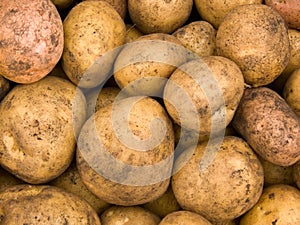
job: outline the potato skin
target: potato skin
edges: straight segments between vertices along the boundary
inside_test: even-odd
[[[282,225],[294,225],[300,223],[300,192],[297,188],[287,185],[280,184],[278,185],[273,185],[267,188],[265,188],[260,199],[254,207],[244,215],[243,215],[239,224],[242,225],[259,225],[263,224]]]
[[[22,185],[17,185],[4,189],[0,194],[0,224],[30,224],[34,225],[49,224],[64,224],[101,225],[98,215],[88,203],[77,196],[59,188],[47,185],[31,185],[26,184]]]
[[[79,130],[85,119],[86,110],[84,95],[70,82],[61,78],[50,76],[31,84],[20,84],[14,87],[2,101],[0,105],[0,164],[6,169],[19,178],[29,183],[45,183],[55,178],[65,171],[71,162],[75,151],[75,135]],[[76,107],[73,111],[75,97],[76,92]]]
[[[175,167],[177,171],[172,178],[172,185],[173,191],[178,202],[183,209],[192,211],[200,214],[210,221],[217,221],[232,220],[240,216],[250,209],[258,200],[261,194],[263,186],[263,170],[260,162],[255,154],[248,144],[243,139],[232,136],[225,136],[212,162],[205,169],[201,169],[199,165],[207,163],[202,161],[204,152],[212,149],[206,149],[207,142],[198,144],[196,148],[193,147],[188,149],[179,157],[175,163]],[[213,145],[209,147],[217,148]]]
[[[2,0],[0,3],[0,18],[1,22],[0,27],[0,74],[8,79],[18,83],[31,83],[39,80],[47,75],[52,70],[59,60],[62,54],[64,44],[63,25],[59,14],[55,6],[51,0],[37,0],[33,1],[23,0]]]
[[[234,61],[239,66],[243,73],[246,83],[255,87],[267,85],[274,81],[281,73],[288,64],[290,56],[290,50],[288,32],[285,22],[279,14],[268,6],[261,4],[251,4],[239,6],[229,12],[220,25],[216,37],[217,54],[228,58]]]
[[[300,68],[296,70],[295,70],[288,79],[286,83],[285,84],[283,91],[283,96],[287,103],[298,116],[299,118],[300,116]]]
[[[297,162],[300,158],[300,153],[299,149],[300,145],[300,120],[297,116],[287,104],[282,97],[281,97],[274,91],[265,87],[261,87],[255,88],[246,89],[239,105],[232,123],[233,126],[260,156],[274,164],[281,166],[289,166]]]
[[[160,225],[212,225],[209,221],[200,215],[196,213],[190,211],[184,210],[179,211],[173,212],[165,216],[159,224]]]

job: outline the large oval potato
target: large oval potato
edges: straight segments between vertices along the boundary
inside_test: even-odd
[[[300,118],[295,114],[282,97],[281,97],[274,91],[265,87],[259,87],[257,88],[246,89],[239,105],[232,123],[233,126],[260,156],[274,164],[281,166],[289,166],[297,162],[300,158]]]
[[[230,59],[237,63],[243,73],[246,83],[256,87],[266,85],[272,82],[278,77],[288,64],[290,56],[290,52],[288,32],[284,19],[275,11],[271,8],[262,4],[249,4],[245,5],[239,6],[230,11],[221,23],[217,32],[216,42],[217,50],[217,54],[221,55]]]
[[[156,101],[149,97],[139,96],[137,97],[131,97],[116,101],[112,104],[100,109],[91,117],[87,121],[84,125],[80,133],[78,141],[77,160],[77,166],[82,179],[84,183],[90,191],[100,198],[109,203],[120,205],[129,206],[147,203],[161,196],[168,189],[173,163],[174,141],[174,136],[171,122],[163,107]]]
[[[12,81],[20,83],[31,83],[39,80],[46,76],[54,67],[58,62],[63,52],[64,40],[63,27],[61,18],[55,6],[51,0],[20,0],[16,1],[8,0],[2,0],[0,3],[0,21],[0,74]]]
[[[254,152],[246,142],[240,138],[232,136],[225,136],[219,147],[217,143],[208,145],[208,142],[198,144],[196,148],[192,147],[187,149],[176,161],[175,166],[176,172],[172,178],[172,185],[173,191],[178,202],[183,209],[192,211],[198,213],[211,221],[219,221],[232,220],[242,215],[254,206],[261,194],[263,187],[263,169],[259,160]],[[211,153],[209,157],[213,157],[210,164],[203,168],[202,165],[207,164],[204,157],[205,151],[216,152],[216,154]]]
[[[29,224],[33,225],[48,224],[60,224],[101,225],[100,219],[95,211],[88,203],[77,196],[59,188],[47,185],[27,185],[17,185],[4,189],[0,194],[0,224]]]
[[[0,164],[6,169],[24,181],[31,183],[45,183],[55,178],[65,171],[70,164],[74,155],[76,142],[75,137],[85,120],[86,113],[85,98],[83,94],[70,82],[61,78],[48,76],[32,84],[20,85],[15,86],[6,96],[2,101],[0,105]]]
[[[65,45],[62,57],[62,63],[64,71],[71,81],[81,87],[88,88],[95,87],[105,81],[111,69],[115,58],[118,51],[118,47],[124,44],[126,32],[125,23],[117,12],[109,3],[102,1],[84,1],[73,7],[68,14],[63,23],[65,36],[64,41]]]

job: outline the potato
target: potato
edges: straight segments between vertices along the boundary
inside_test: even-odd
[[[10,89],[10,82],[2,76],[0,74],[0,101],[1,101]]]
[[[126,32],[125,43],[130,43],[134,41],[140,37],[144,35],[143,34],[139,29],[137,29],[136,25],[130,24],[126,24]]]
[[[90,191],[100,198],[109,203],[118,205],[129,206],[147,203],[161,196],[168,189],[173,164],[174,136],[171,122],[163,107],[156,101],[150,97],[138,96],[136,97],[131,97],[116,101],[112,104],[100,109],[91,117],[87,121],[84,125],[80,133],[77,144],[77,166],[81,177],[84,183]]]
[[[124,44],[126,32],[125,24],[121,17],[111,5],[103,1],[84,1],[73,7],[68,14],[63,23],[65,36],[64,41],[65,45],[62,57],[62,65],[66,74],[74,84],[84,88],[90,88],[95,87],[102,83],[108,77],[118,50],[118,47]]]
[[[93,194],[88,190],[82,181],[78,171],[76,167],[76,163],[74,161],[65,172],[55,179],[53,180],[49,183],[50,185],[58,187],[76,195],[87,201],[93,208],[97,213],[102,213],[106,208],[110,206],[110,205]]]
[[[64,44],[63,35],[63,27],[61,18],[55,6],[51,0],[21,0],[17,1],[5,0],[0,1],[0,18],[1,22],[0,27],[0,74],[12,81],[20,83],[31,83],[39,80],[47,75],[52,70],[59,60],[62,54]]]
[[[296,70],[292,73],[292,74],[288,79],[284,87],[283,94],[283,96],[287,103],[298,116],[299,118],[300,116],[300,68]]]
[[[210,222],[200,215],[196,213],[184,210],[180,211],[177,211],[169,214],[165,216],[159,224],[160,225],[212,225]]]
[[[5,170],[1,167],[0,168],[0,191],[7,187],[15,185],[24,183],[24,182],[14,176],[10,173]]]
[[[212,25],[205,21],[194,21],[176,30],[173,34],[180,41],[181,41],[184,47],[192,51],[198,55],[199,57],[206,56],[214,55],[215,54],[216,44],[216,31],[213,27]]]
[[[263,184],[263,169],[260,162],[255,154],[248,144],[243,139],[232,136],[226,136],[221,143],[215,142],[209,145],[205,142],[197,145],[195,149],[192,147],[188,149],[176,160],[175,167],[175,173],[172,178],[172,186],[174,194],[179,204],[183,209],[192,211],[200,214],[210,221],[217,221],[232,220],[242,215],[250,209],[258,200],[262,192]],[[204,158],[205,151],[216,152],[216,154],[211,153],[212,160],[210,164],[206,165],[207,163]]]
[[[222,221],[212,222],[212,225],[234,225],[238,224],[234,221],[236,220],[231,220],[227,221]]]
[[[1,102],[0,107],[0,164],[10,172],[26,182],[35,184],[47,182],[55,178],[65,171],[71,162],[75,151],[75,136],[85,120],[85,99],[83,94],[70,82],[61,78],[48,76],[34,83],[25,85],[19,84],[12,89]]]
[[[263,224],[282,225],[294,225],[300,223],[300,192],[297,188],[287,185],[272,185],[264,190],[262,195],[257,204],[248,212],[243,216],[240,222],[240,225],[259,225]]]
[[[284,19],[287,23],[287,24],[290,28],[299,29],[300,29],[300,2],[297,0],[283,0],[285,1],[279,0],[265,0],[265,4],[271,7],[277,11]]]
[[[177,211],[181,209],[175,197],[171,186],[169,186],[166,192],[161,196],[159,198],[147,203],[143,205],[143,207],[151,211],[155,214],[162,218],[166,216],[168,214],[172,212]]]
[[[52,0],[53,4],[54,3],[57,8],[61,9],[65,9],[72,5],[75,1],[73,0]]]
[[[127,10],[127,0],[101,0],[104,1],[110,4],[119,14],[123,19],[125,18]],[[90,0],[82,0],[85,1],[92,1]],[[93,1],[95,0],[91,0]]]
[[[193,4],[193,0],[177,0],[173,1],[169,0],[162,1],[158,0],[128,0],[128,9],[130,17],[132,21],[144,34],[155,33],[171,33],[180,27],[186,22],[190,15],[192,8]]]
[[[171,35],[160,33],[156,33],[143,36],[137,39],[136,41],[126,45],[121,51],[116,60],[114,66],[114,77],[116,82],[123,92],[127,93],[129,95],[161,96],[167,79],[176,68],[187,60],[187,52],[178,39]]]
[[[297,162],[300,158],[300,150],[299,152],[300,144],[300,120],[284,100],[284,99],[275,92],[268,88],[264,87],[257,87],[259,88],[246,89],[235,115],[232,124],[235,129],[261,157],[276,165],[283,166],[289,166]]]
[[[255,87],[266,85],[274,81],[281,73],[288,64],[290,56],[290,52],[288,32],[285,22],[279,14],[268,6],[261,4],[249,4],[245,5],[239,6],[230,11],[221,23],[217,32],[216,41],[217,54],[228,58],[237,63],[243,73],[246,83]]]
[[[102,213],[101,218],[102,225],[114,225],[120,224],[148,225],[158,225],[160,220],[160,218],[156,215],[149,211],[142,208],[143,207],[135,206],[112,206],[106,210]]]
[[[30,185],[16,185],[5,189],[5,190],[0,193],[0,224],[29,224],[33,225],[48,224],[63,224],[102,225],[97,214],[89,204],[77,196],[56,187],[45,185],[38,186]]]
[[[186,129],[195,131],[202,135],[215,134],[225,130],[226,126],[230,123],[235,111],[242,96],[244,88],[244,82],[242,73],[236,64],[232,61],[226,58],[218,56],[208,56],[198,60],[193,60],[184,64],[174,71],[167,83],[164,90],[164,101],[168,112],[176,124]]]
[[[300,31],[292,29],[289,29],[288,32],[289,39],[291,52],[290,57],[290,59],[287,65],[282,73],[274,82],[270,84],[271,89],[272,89],[278,92],[278,93],[282,93],[283,88],[286,82],[289,77],[295,70],[300,68]]]
[[[293,173],[293,166],[286,166],[288,167],[280,166],[276,165],[260,157],[259,158],[259,159],[263,167],[264,173],[264,186],[268,186],[276,184],[285,184],[292,185],[294,184]]]
[[[220,24],[229,11],[234,8],[241,5],[248,4],[258,4],[262,3],[262,0],[232,0],[228,1],[220,0],[195,0],[195,5],[197,10],[201,17],[202,18],[210,23],[216,28],[218,28]]]

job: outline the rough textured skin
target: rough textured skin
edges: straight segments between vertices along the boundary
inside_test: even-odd
[[[165,216],[159,224],[160,225],[212,225],[210,222],[203,217],[196,213],[188,211],[183,210],[181,211],[177,211],[169,214]]]
[[[289,62],[290,52],[288,33],[288,30],[282,17],[275,11],[266,5],[258,4],[251,4],[236,7],[228,13],[219,27],[216,38],[217,54],[224,56],[236,62],[242,71],[243,72],[246,83],[253,86],[261,86],[266,85],[274,81],[281,73]]]
[[[285,84],[283,91],[283,96],[287,103],[298,116],[300,119],[300,66],[299,69],[295,70],[289,78]]]
[[[100,219],[95,211],[88,203],[77,196],[56,187],[45,185],[40,186],[28,185],[17,185],[4,189],[0,194],[0,224],[23,224],[38,225],[61,224],[66,224],[97,225],[101,225]]]
[[[264,189],[263,193],[257,204],[248,212],[243,216],[240,222],[240,225],[262,225],[260,224],[269,225],[293,225],[300,224],[300,192],[297,188],[287,185],[280,184],[278,185],[273,185],[269,187]]]
[[[109,204],[100,199],[89,191],[86,187],[82,181],[79,173],[76,166],[76,163],[72,163],[66,171],[58,177],[49,183],[49,184],[63,189],[80,197],[88,202],[94,209],[98,214],[102,213],[108,206],[109,208]]]
[[[183,209],[193,211],[202,215],[210,221],[217,221],[232,220],[240,216],[249,210],[258,200],[261,194],[263,186],[263,169],[260,162],[254,152],[244,140],[240,138],[227,135],[224,139],[212,163],[204,170],[200,170],[200,163],[206,148],[207,143],[198,144],[195,151],[193,147],[188,149],[176,160],[175,167],[181,167],[177,173],[172,176],[172,185],[173,191],[178,202]],[[187,156],[189,160],[183,166],[181,162],[186,162]]]
[[[277,11],[284,19],[289,27],[295,29],[300,29],[300,2],[297,0],[265,0],[265,4],[271,7]]]
[[[115,62],[114,67],[114,77],[116,82],[121,89],[128,94],[133,95],[161,96],[167,79],[177,67],[187,61],[187,50],[182,45],[180,41],[175,37],[171,35],[162,33],[151,34],[142,36],[122,49]],[[151,59],[148,58],[150,54]]]
[[[20,83],[31,83],[41,79],[45,76],[52,70],[59,60],[62,54],[64,42],[63,37],[63,27],[61,19],[55,6],[51,0],[2,0],[0,3],[0,18],[1,22],[0,27],[0,74],[12,81]]]
[[[78,141],[77,160],[77,166],[83,181],[90,191],[103,200],[110,203],[127,206],[147,203],[161,196],[168,188],[173,162],[174,140],[174,136],[172,128],[172,124],[165,111],[158,102],[148,97],[130,97],[113,104],[99,109],[94,115],[94,117],[90,117],[82,128]],[[122,111],[126,108],[131,110],[129,113]],[[158,120],[163,124],[157,124]]]
[[[75,135],[74,131],[78,132],[85,119],[85,98],[78,90],[76,98],[76,108],[73,112],[76,88],[72,83],[61,78],[48,76],[41,80],[31,84],[15,86],[3,100],[0,105],[0,164],[16,176],[25,181],[31,183],[43,183],[55,178],[67,169],[72,160],[75,149]]]
[[[240,5],[249,4],[258,4],[262,3],[262,0],[229,0],[231,1],[225,0],[195,0],[195,5],[202,19],[209,22],[211,24],[216,28],[218,28],[222,21],[229,11],[236,7]]]
[[[66,74],[73,83],[85,88],[91,88],[96,86],[103,82],[108,76],[117,52],[107,55],[104,53],[108,53],[124,44],[126,32],[125,24],[121,17],[111,5],[103,1],[85,1],[78,4],[72,8],[63,22],[65,39],[64,51],[62,57],[62,62],[63,68]],[[97,65],[96,60],[102,60]],[[96,69],[92,67],[96,65]]]
[[[176,30],[173,34],[183,45],[183,46],[197,54],[200,57],[213,55],[215,54],[216,46],[216,31],[213,27],[212,25],[205,21],[196,21],[191,23],[190,23]]]
[[[220,123],[216,130],[213,131],[213,133],[219,132],[229,124],[232,118],[244,91],[244,82],[243,75],[237,65],[232,61],[223,57],[217,56],[207,56],[209,57],[204,57],[200,60],[194,60],[184,64],[176,70],[174,71],[166,85],[164,91],[164,99],[167,111],[176,123],[184,128],[193,130],[200,131],[200,135],[206,135],[211,133],[212,131],[211,125],[213,117],[218,119],[225,116],[220,112],[223,97],[224,105],[226,108],[225,123]],[[211,80],[215,79],[214,86],[203,89],[198,85],[197,81],[192,78],[190,74],[196,74],[196,79],[200,80],[201,85],[206,85],[207,79]],[[215,111],[211,112],[212,103],[207,97],[207,93],[214,94],[217,87],[220,91],[222,96],[213,96],[215,107]],[[194,112],[187,110],[188,98],[190,99],[195,108]],[[199,72],[197,66],[205,66],[206,69]],[[178,91],[178,85],[188,96],[188,97]],[[195,119],[199,118],[199,127],[196,126]]]
[[[109,208],[101,215],[101,219],[102,225],[119,225],[117,224],[124,225],[158,225],[160,221],[160,218],[156,215],[149,211],[138,206],[127,206],[129,207],[121,206],[113,206]]]
[[[259,155],[266,160],[267,160],[274,164],[281,166],[288,166],[297,162],[300,158],[300,118],[295,114],[282,97],[281,97],[275,92],[270,89],[263,87],[246,89],[235,115],[232,124],[234,127]]]
[[[155,33],[171,33],[180,27],[186,22],[190,15],[192,8],[193,4],[192,0],[137,0],[128,0],[128,9],[130,17],[133,22],[144,34]]]

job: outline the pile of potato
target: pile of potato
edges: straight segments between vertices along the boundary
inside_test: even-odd
[[[0,224],[24,224],[183,225],[300,225],[300,4],[297,0],[233,0],[229,1],[211,0],[1,0],[0,6]]]

